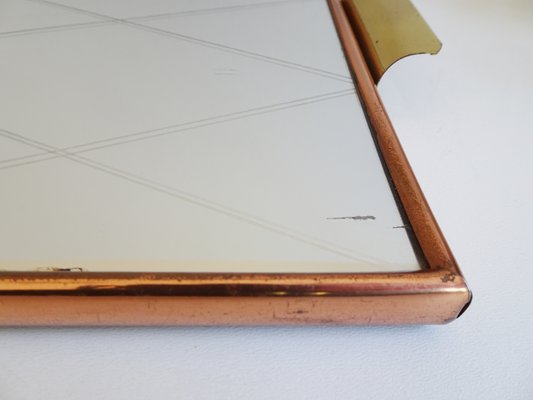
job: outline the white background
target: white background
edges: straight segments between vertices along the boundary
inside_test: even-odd
[[[408,399],[533,399],[533,296],[530,291],[533,275],[533,110],[531,73],[533,65],[533,3],[528,0],[501,1],[417,0],[416,4],[444,43],[443,51],[436,57],[423,56],[404,60],[392,68],[380,83],[380,91],[419,181],[475,295],[473,305],[460,319],[449,325],[428,327],[320,327],[248,328],[8,329],[0,329],[0,400],[46,399]]]

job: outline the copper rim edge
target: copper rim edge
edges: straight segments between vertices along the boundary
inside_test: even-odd
[[[414,176],[378,94],[370,72],[343,8],[342,0],[328,0],[333,19],[362,104],[391,178],[417,240],[428,264],[428,270],[410,273],[368,274],[203,274],[40,272],[0,272],[0,325],[8,326],[87,325],[231,325],[320,324],[436,324],[449,322],[457,317],[469,303],[471,294]]]

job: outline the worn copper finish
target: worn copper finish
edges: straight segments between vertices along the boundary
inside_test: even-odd
[[[44,272],[0,272],[0,325],[28,326],[45,325],[203,325],[226,324],[425,324],[445,323],[455,319],[469,303],[471,295],[452,255],[420,189],[381,102],[371,75],[340,0],[329,0],[332,15],[370,125],[392,181],[410,224],[426,260],[428,268],[419,272],[379,274],[203,274]]]

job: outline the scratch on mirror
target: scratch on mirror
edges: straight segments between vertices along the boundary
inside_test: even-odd
[[[215,75],[237,75],[238,73],[239,72],[235,69],[227,68],[218,68],[220,69],[216,69],[214,72]]]
[[[84,271],[83,268],[79,267],[66,268],[50,267],[41,267],[37,268],[37,271],[58,272],[82,272]]]
[[[372,220],[376,220],[376,217],[372,215],[368,215],[364,216],[354,216],[334,217],[330,217],[326,219],[330,220]]]

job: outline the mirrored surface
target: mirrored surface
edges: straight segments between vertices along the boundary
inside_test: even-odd
[[[325,0],[250,1],[118,0],[0,0],[0,189],[0,270],[48,270],[79,267],[85,271],[190,272],[367,272],[412,271],[421,268],[386,177],[358,99]]]

